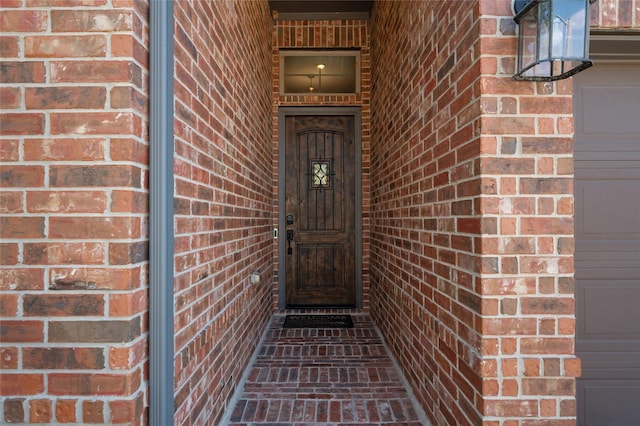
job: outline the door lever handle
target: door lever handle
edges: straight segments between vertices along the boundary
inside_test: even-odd
[[[288,246],[287,251],[287,255],[291,255],[293,254],[293,250],[291,246],[291,241],[293,240],[293,236],[294,234],[293,230],[287,230],[286,233]]]

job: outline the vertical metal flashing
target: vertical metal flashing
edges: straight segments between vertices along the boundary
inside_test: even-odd
[[[173,154],[174,150],[173,107],[173,94],[174,65],[173,48],[173,0],[151,0],[150,5],[150,156],[150,211],[149,215],[150,237],[150,282],[149,286],[150,300],[149,314],[150,318],[149,330],[150,364],[149,391],[150,390],[149,424],[156,426],[168,426],[174,424],[174,374],[173,363],[174,353],[173,324],[174,320],[173,287],[174,228],[173,223]]]

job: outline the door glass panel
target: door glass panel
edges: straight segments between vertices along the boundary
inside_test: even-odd
[[[312,172],[311,177],[311,188],[316,189],[326,189],[330,188],[330,160],[313,160],[311,168]]]

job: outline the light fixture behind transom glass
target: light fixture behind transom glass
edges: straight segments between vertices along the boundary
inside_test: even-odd
[[[307,94],[311,93],[315,95],[340,94],[351,94],[360,93],[359,50],[351,50],[320,51],[314,50],[284,50],[280,50],[280,94]]]
[[[515,20],[519,27],[518,36],[518,52],[517,71],[513,78],[517,80],[552,81],[567,78],[591,66],[593,62],[588,58],[589,32],[589,5],[593,0],[515,0],[514,7],[516,13]]]

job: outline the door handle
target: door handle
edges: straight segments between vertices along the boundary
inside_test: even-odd
[[[293,239],[294,231],[292,230],[287,230],[286,233],[288,246],[287,251],[287,255],[291,255],[293,254],[293,250],[291,246],[291,242]]]

